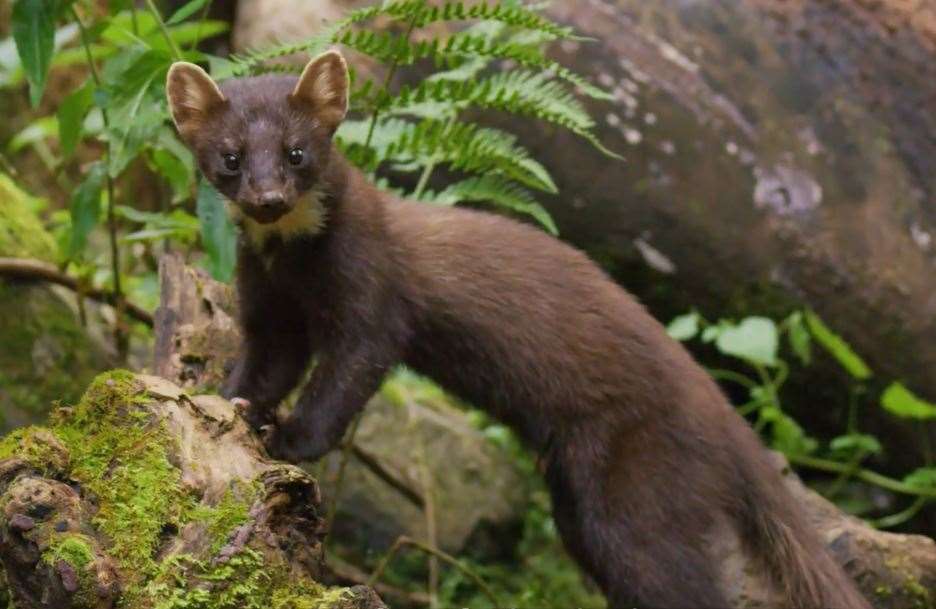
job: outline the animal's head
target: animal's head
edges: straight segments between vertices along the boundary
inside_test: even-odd
[[[308,192],[316,190],[329,159],[332,136],[347,112],[349,80],[346,63],[339,53],[330,50],[309,62],[299,79],[274,75],[228,80],[218,86],[203,69],[191,63],[179,62],[172,65],[167,78],[167,96],[172,117],[183,140],[195,154],[200,168],[206,178],[246,216],[261,224],[272,224],[294,209]]]

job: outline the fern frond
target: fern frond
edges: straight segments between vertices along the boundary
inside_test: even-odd
[[[411,124],[387,147],[386,155],[394,160],[421,159],[431,159],[435,162],[447,164],[453,170],[477,173],[496,172],[536,189],[555,193],[557,189],[545,168],[531,157],[525,148],[517,144],[514,136],[506,132],[490,128],[482,128],[474,124],[454,121],[443,122],[429,119],[416,124]]]
[[[435,22],[458,20],[482,20],[495,21],[511,27],[541,32],[555,38],[577,38],[571,28],[560,26],[544,17],[535,11],[522,6],[483,2],[470,4],[459,1],[448,1],[441,5],[430,5],[423,0],[394,0],[381,5],[377,14],[368,15],[367,19],[380,15],[385,15],[420,28]]]
[[[486,175],[469,178],[451,185],[439,193],[426,193],[423,200],[440,204],[451,205],[463,202],[487,202],[516,213],[528,215],[535,219],[553,235],[558,235],[558,230],[551,216],[535,199],[529,191],[500,176],[492,175]]]
[[[451,104],[460,109],[469,106],[495,109],[536,118],[568,129],[579,134],[588,134],[595,124],[580,102],[559,82],[550,80],[549,75],[524,71],[500,72],[479,80],[442,80],[426,79],[414,87],[403,86],[395,96],[383,95],[375,104],[383,111],[405,114],[408,107],[430,102]]]
[[[557,189],[547,170],[531,156],[525,148],[517,143],[515,136],[503,131],[455,121],[442,121],[429,119],[414,123],[396,118],[385,118],[376,124],[368,151],[364,145],[369,127],[368,121],[345,121],[336,136],[340,146],[353,162],[366,161],[361,165],[372,171],[376,168],[373,164],[373,159],[382,159],[393,164],[445,164],[454,170],[472,173],[497,173],[538,190],[555,193]]]
[[[481,58],[489,60],[512,60],[525,67],[546,72],[577,87],[584,94],[595,99],[610,100],[613,96],[562,65],[545,57],[536,46],[507,42],[497,42],[486,35],[467,32],[457,33],[445,39],[437,38],[413,42],[402,36],[388,32],[348,31],[338,37],[335,41],[389,64],[410,65],[420,59],[432,59],[437,66],[454,65],[469,58]]]

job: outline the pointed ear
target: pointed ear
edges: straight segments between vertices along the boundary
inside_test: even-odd
[[[184,139],[188,138],[207,118],[211,112],[217,110],[226,100],[217,85],[203,69],[194,64],[186,62],[174,62],[167,75],[166,90],[170,111],[175,124]]]
[[[336,51],[328,51],[312,59],[305,67],[296,86],[290,96],[291,100],[314,116],[330,133],[334,132],[344,118],[348,109],[349,77],[347,65],[341,54]]]

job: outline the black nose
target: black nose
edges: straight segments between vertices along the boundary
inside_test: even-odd
[[[264,209],[273,210],[281,208],[285,205],[285,200],[281,192],[268,192],[260,196],[259,207]]]

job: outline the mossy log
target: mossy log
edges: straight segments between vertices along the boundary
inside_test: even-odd
[[[48,428],[23,428],[0,441],[0,561],[15,609],[123,608],[136,609],[254,609],[381,608],[382,601],[368,588],[331,588],[320,584],[325,523],[320,514],[320,495],[316,481],[296,466],[269,460],[257,438],[226,401],[214,395],[190,395],[164,379],[117,370],[97,377],[78,405],[58,408]]]

